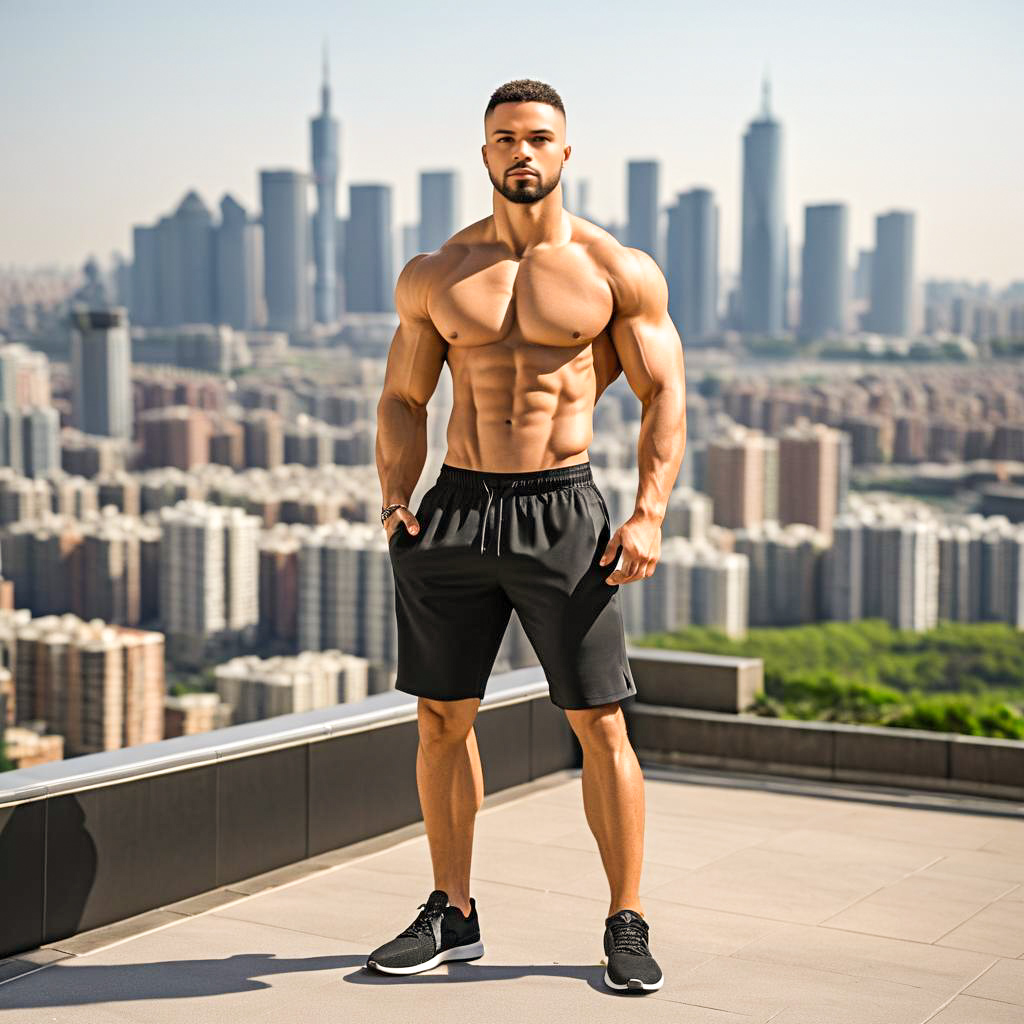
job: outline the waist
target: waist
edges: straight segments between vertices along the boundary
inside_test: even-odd
[[[592,464],[588,461],[572,465],[527,472],[494,472],[469,469],[442,464],[438,477],[439,484],[466,490],[493,491],[505,493],[534,494],[593,483]]]

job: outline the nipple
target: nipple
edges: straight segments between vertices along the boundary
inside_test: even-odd
[[[574,331],[573,334],[573,338],[579,338],[580,336],[580,332],[578,331]]]

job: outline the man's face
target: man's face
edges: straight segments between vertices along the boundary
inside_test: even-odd
[[[492,184],[509,201],[519,203],[534,203],[545,197],[560,183],[562,165],[569,155],[571,147],[565,146],[565,120],[562,112],[545,102],[500,103],[485,118],[486,141],[482,149],[484,161]]]

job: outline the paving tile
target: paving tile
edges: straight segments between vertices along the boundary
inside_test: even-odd
[[[694,784],[647,778],[645,782],[645,803],[649,814],[696,815],[760,828],[777,829],[803,826],[834,812],[835,801],[812,796],[778,793],[769,790]],[[582,801],[582,780],[578,779],[560,787],[554,787],[537,798],[564,805]]]
[[[478,877],[541,889],[546,889],[593,898],[607,899],[609,885],[596,843],[591,851],[580,850],[549,844],[534,848],[503,837],[480,844],[479,853],[474,855],[474,874]],[[685,874],[682,870],[667,865],[644,861],[642,868],[640,888],[641,893]]]
[[[874,837],[867,837],[820,829],[801,828],[784,832],[759,844],[764,849],[787,851],[817,858],[825,858],[836,862],[857,861],[889,865],[907,872],[919,870],[942,860],[943,854],[934,847],[917,842],[903,842]]]
[[[759,844],[777,835],[776,831],[694,816],[656,816],[648,813],[644,839],[644,861],[685,869],[699,868],[735,851]],[[553,845],[585,850],[597,850],[596,841],[587,824],[548,840]]]
[[[943,948],[933,945],[841,931],[823,927],[782,924],[731,954],[737,959],[796,966],[911,986],[948,997],[956,993],[995,961],[990,954]]]
[[[913,986],[776,963],[759,963],[734,957],[718,957],[701,964],[686,974],[684,987],[689,1000],[694,1003],[714,1006],[734,1012],[758,1015],[774,1024],[788,1013],[791,1024],[868,1024],[919,1024],[940,1006],[946,997]]]
[[[1024,856],[1009,856],[983,851],[952,853],[943,860],[942,869],[945,873],[999,880],[1011,883],[1024,883]]]
[[[367,999],[367,1017],[340,1017],[339,1010],[353,1007],[351,993],[320,984],[303,1003],[303,1020],[336,1024],[341,1019],[365,1020],[381,1024],[398,1024],[406,1021],[463,1019],[482,1024],[530,1024],[553,1021],[563,1024],[618,1024],[635,1019],[656,1024],[763,1024],[764,1015],[738,1013],[667,999],[662,990],[640,996],[610,992],[602,983],[603,968],[597,966],[504,964],[500,958],[489,956],[470,964],[451,964],[436,971],[402,978],[372,978],[369,971],[349,972],[342,982],[352,986],[373,986],[372,1010]]]
[[[157,1024],[181,1024],[181,1020],[240,1020],[276,1013],[279,1020],[294,1020],[310,979],[326,972],[338,975],[365,961],[365,953],[353,944],[310,936],[298,931],[224,919],[215,913],[181,919],[181,923],[99,951],[65,960],[0,988],[0,1011],[15,1010],[15,1015],[2,1014],[4,1020],[38,1023],[55,1020],[63,1024],[92,1024],[96,1020]]]
[[[507,807],[500,805],[487,812],[477,814],[474,831],[476,837],[495,835],[505,836],[510,835],[527,842],[543,843],[582,828],[588,829],[582,802],[577,806],[532,801],[518,802]]]
[[[977,850],[1006,832],[1006,820],[1000,817],[896,806],[860,805],[847,801],[844,808],[836,808],[828,818],[826,827],[829,831],[850,833],[858,836],[925,844],[951,850]]]
[[[1019,1006],[965,995],[960,995],[936,1015],[928,1020],[926,1024],[1021,1024],[1021,1014]]]
[[[902,875],[902,870],[885,865],[809,857],[783,851],[754,848],[736,852],[660,886],[647,889],[648,895],[681,903],[799,923],[818,923]]]
[[[418,904],[424,902],[432,889],[432,881],[429,875],[421,879],[415,892],[385,892],[382,887],[370,889],[360,883],[367,875],[351,876],[343,869],[329,877],[313,880],[304,885],[287,887],[215,912],[216,916],[238,921],[248,921],[284,927],[314,935],[360,943],[367,951],[392,937],[413,921],[418,913]],[[482,882],[471,893],[481,902],[481,915],[508,896]],[[414,882],[412,876],[405,876],[408,882]]]
[[[898,880],[823,921],[826,927],[928,943],[935,942],[982,910],[988,903],[1005,893],[1011,887],[1003,882],[944,873],[944,859],[939,865]]]
[[[164,910],[153,910],[61,939],[48,944],[48,948],[71,954],[80,955],[122,939],[128,938],[164,925],[178,922],[184,915]]]
[[[1016,960],[999,959],[979,978],[964,990],[964,994],[1010,1003],[1019,1006],[1024,1006],[1024,962]]]
[[[1018,824],[1008,825],[992,839],[984,844],[983,850],[987,852],[1020,858],[1024,858],[1024,822]]]
[[[937,941],[942,945],[994,953],[1006,957],[1020,957],[1024,952],[1024,915],[1020,903],[1011,901],[998,901],[983,909]]]

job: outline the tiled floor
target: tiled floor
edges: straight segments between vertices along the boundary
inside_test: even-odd
[[[878,802],[878,792],[781,785],[648,769],[643,909],[651,926],[651,946],[666,975],[663,989],[637,997],[604,989],[601,942],[608,890],[597,849],[584,817],[579,777],[483,810],[476,823],[473,876],[486,953],[483,959],[406,977],[385,977],[362,968],[367,952],[411,922],[432,887],[427,840],[422,837],[194,916],[157,918],[167,926],[51,965],[0,986],[0,1024],[167,1022],[380,1022],[459,1019],[481,1024],[549,1022],[599,1024],[632,1020],[694,1024],[1019,1024],[1024,1021],[1024,819]]]

